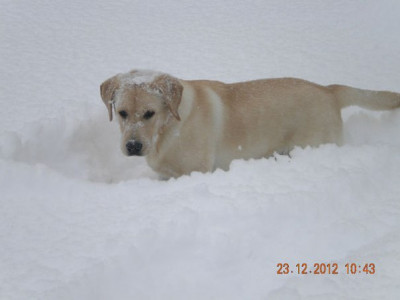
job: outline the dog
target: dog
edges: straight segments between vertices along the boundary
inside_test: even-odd
[[[275,153],[288,154],[295,146],[304,147],[329,143],[342,144],[342,127],[341,108],[354,105],[373,110],[388,110],[400,107],[400,94],[386,91],[375,91],[363,90],[341,85],[322,86],[305,80],[292,78],[266,79],[228,84],[216,81],[200,80],[190,81],[178,79],[168,74],[152,71],[134,70],[127,73],[118,74],[104,81],[100,87],[101,97],[107,108],[110,122],[113,118],[113,111],[117,115],[122,135],[121,150],[126,156],[145,156],[149,166],[163,178],[178,177],[195,171],[202,172],[211,172],[219,168],[227,171],[232,160],[269,157]]]

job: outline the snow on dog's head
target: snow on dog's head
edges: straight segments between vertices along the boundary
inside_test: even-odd
[[[159,76],[164,74],[157,71],[147,70],[133,70],[129,72],[117,75],[122,85],[126,86],[127,85],[133,85],[150,84]]]
[[[142,70],[134,70],[127,73],[115,75],[104,82],[101,86],[101,96],[108,110],[110,120],[112,120],[113,114],[113,109],[118,118],[122,135],[121,144],[121,149],[124,154],[130,156],[134,155],[143,156],[157,150],[157,143],[167,126],[172,120],[179,121],[180,119],[178,109],[181,99],[183,88],[179,80],[167,74],[154,71]]]

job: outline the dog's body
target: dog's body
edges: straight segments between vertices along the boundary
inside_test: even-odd
[[[287,153],[295,146],[316,146],[326,143],[342,144],[342,129],[341,108],[351,105],[358,105],[369,109],[380,110],[392,109],[400,107],[400,94],[385,91],[379,92],[362,90],[344,86],[334,85],[325,87],[304,80],[287,78],[261,80],[230,84],[213,81],[191,81],[179,80],[166,74],[143,71],[133,71],[128,73],[117,75],[105,81],[101,87],[101,94],[112,120],[112,104],[120,115],[119,119],[122,133],[122,151],[127,155],[145,155],[149,165],[164,178],[176,177],[196,171],[209,172],[218,168],[227,169],[233,159],[244,159],[268,157],[275,152]]]

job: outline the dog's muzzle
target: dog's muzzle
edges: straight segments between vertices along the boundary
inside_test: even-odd
[[[138,156],[142,155],[141,151],[142,151],[143,144],[137,141],[128,141],[126,144],[126,146],[127,152],[129,156],[134,156],[134,155]]]

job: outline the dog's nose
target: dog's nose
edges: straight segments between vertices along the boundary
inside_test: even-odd
[[[135,141],[128,141],[126,145],[126,148],[129,156],[137,155],[141,155],[141,151],[143,146],[142,143]]]

